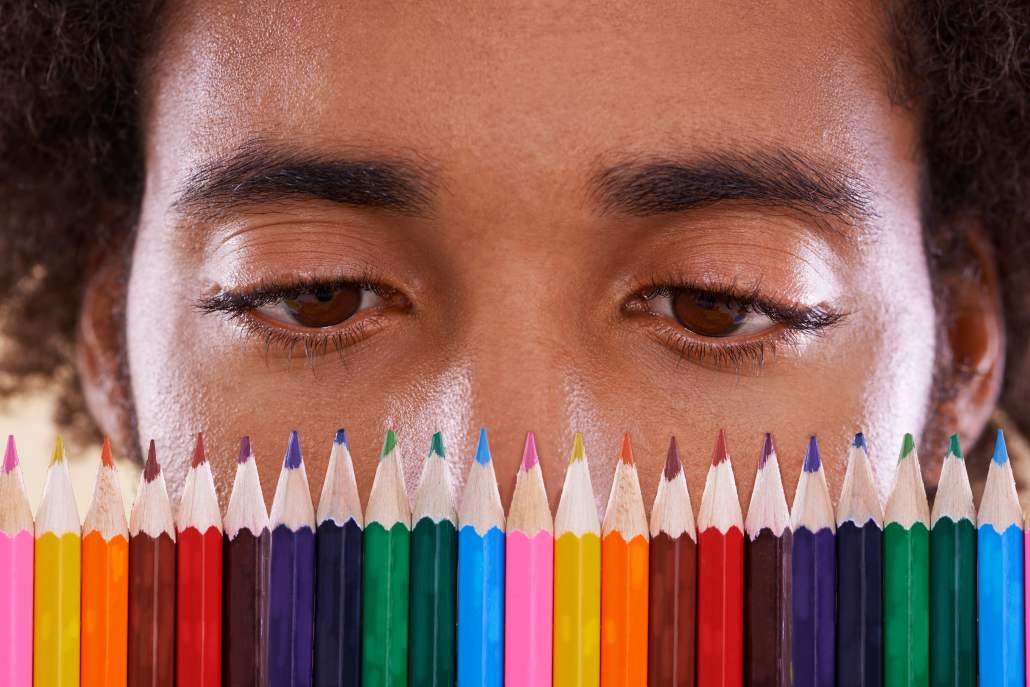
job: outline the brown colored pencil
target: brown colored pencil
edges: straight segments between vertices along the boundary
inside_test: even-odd
[[[670,442],[665,469],[661,477],[651,514],[649,584],[650,592],[649,617],[648,684],[674,687],[690,687],[694,685],[695,664],[696,534],[692,506],[674,436]]]
[[[175,651],[176,537],[174,519],[163,476],[156,458],[155,444],[151,440],[146,462],[130,517],[129,530],[129,600],[128,687],[165,687],[174,684]]]

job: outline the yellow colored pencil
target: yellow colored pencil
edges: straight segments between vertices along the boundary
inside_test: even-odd
[[[79,687],[80,634],[81,536],[80,523],[62,441],[59,436],[56,442],[36,520],[34,619],[34,687]]]
[[[554,590],[554,622],[553,687],[597,687],[600,682],[600,632],[601,554],[600,528],[588,466],[581,435],[577,432],[555,521]]]

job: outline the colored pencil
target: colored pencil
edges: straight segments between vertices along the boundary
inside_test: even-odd
[[[929,510],[913,438],[906,433],[899,459],[894,483],[885,509],[884,552],[884,684],[888,687],[900,686],[909,687],[929,684]]]
[[[224,687],[248,687],[265,684],[267,660],[267,613],[270,534],[268,528],[268,517],[260,482],[257,464],[248,436],[244,436],[241,441],[234,482],[224,519],[223,560],[223,613],[222,676]]]
[[[412,575],[410,592],[409,683],[414,687],[453,685],[456,679],[456,580],[457,555],[456,502],[445,456],[442,434],[438,432],[433,435],[429,453],[424,463],[420,482],[414,495],[413,526],[411,538],[411,565],[416,574]]]
[[[360,649],[361,629],[362,534],[364,522],[346,432],[340,428],[334,439],[317,511],[316,556],[315,669],[315,684],[320,687],[356,687],[360,685],[361,657]]]
[[[995,449],[989,469],[978,515],[978,582],[980,685],[984,687],[1023,687],[1025,679],[1024,606],[1024,560],[1023,517],[1003,434],[999,428],[997,435]]]
[[[734,687],[742,684],[743,618],[743,519],[724,432],[720,431],[705,485],[698,517],[699,541],[698,545],[697,682],[705,687]]]
[[[0,572],[0,635],[0,683],[12,687],[30,687],[32,683],[32,637],[33,609],[32,598],[34,561],[34,523],[21,472],[14,437],[8,436],[0,479]]]
[[[34,572],[34,686],[39,687],[78,687],[80,677],[81,527],[62,441],[58,436],[48,471],[42,499],[36,514]]]
[[[792,605],[793,611],[792,644],[794,686],[799,687],[833,685],[835,677],[836,545],[834,514],[816,437],[811,436],[795,496],[791,517],[793,540],[792,571]]]
[[[408,651],[411,514],[395,434],[391,429],[386,435],[367,505],[363,555],[362,646],[362,687],[406,687],[408,683]]]
[[[753,489],[745,521],[744,634],[744,683],[752,685],[791,686],[792,560],[792,536],[790,514],[784,492],[773,436],[767,433],[764,439]]]
[[[222,525],[220,509],[210,467],[205,454],[202,434],[198,434],[190,466],[185,481],[177,514],[178,557],[177,562],[177,586],[176,679],[179,687],[219,687],[221,679],[222,595]]]
[[[958,436],[951,435],[948,452],[944,459],[932,512],[930,539],[931,562],[930,567],[930,609],[932,621],[930,631],[931,684],[935,687],[977,687],[976,533],[974,500]]]
[[[634,687],[647,684],[648,624],[648,583],[649,541],[648,524],[629,435],[625,433],[602,526],[601,633],[601,684],[605,687]]]
[[[552,667],[552,642],[554,558],[553,522],[536,447],[534,433],[528,432],[507,519],[505,593],[505,684],[550,687]]]
[[[837,513],[838,598],[837,665],[838,687],[879,687],[882,683],[882,600],[883,571],[882,560],[883,529],[882,511],[862,433],[857,433],[851,446]]]
[[[269,557],[268,654],[267,678],[270,687],[304,687],[312,684],[315,538],[315,516],[298,435],[294,430],[290,435],[272,505],[269,526],[271,537]]]
[[[600,682],[600,612],[601,556],[600,527],[588,465],[581,434],[577,432],[574,442],[555,519],[553,665],[553,684],[557,687],[597,687]]]
[[[175,664],[176,533],[172,510],[163,475],[156,457],[155,443],[150,441],[146,463],[140,477],[137,495],[130,514],[129,529],[129,616],[128,683],[134,687],[167,687],[173,684]]]
[[[80,666],[82,687],[125,687],[127,680],[128,602],[128,528],[116,470],[112,457],[109,440],[105,437],[92,500],[84,520],[82,544],[82,601],[81,618],[82,640]]]
[[[457,683],[459,687],[501,687],[504,678],[505,519],[485,428],[481,430],[474,460],[469,470],[458,518],[458,595],[457,604],[458,664]]]
[[[649,615],[648,684],[674,687],[693,687],[695,674],[696,547],[696,531],[691,501],[675,437],[671,437],[666,460],[652,508],[650,523],[649,562]]]

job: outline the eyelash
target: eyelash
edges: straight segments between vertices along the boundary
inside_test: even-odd
[[[686,283],[675,277],[653,277],[634,289],[635,296],[626,306],[630,313],[649,317],[657,338],[678,353],[681,359],[720,368],[729,368],[739,373],[747,368],[762,369],[769,355],[774,355],[779,347],[793,348],[807,334],[817,334],[837,325],[846,318],[848,314],[819,306],[807,306],[775,302],[762,295],[758,287],[744,289],[734,285],[705,285]],[[727,304],[747,312],[765,315],[780,327],[773,336],[755,334],[753,339],[741,341],[720,340],[701,336],[660,315],[633,305],[635,300],[647,301],[659,297],[670,297],[677,292],[720,299]]]

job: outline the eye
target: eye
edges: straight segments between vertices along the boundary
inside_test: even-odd
[[[767,331],[777,326],[777,322],[768,315],[730,296],[688,289],[670,288],[645,296],[653,313],[667,317],[686,329],[702,337],[715,338],[752,335]]]
[[[329,328],[343,323],[361,311],[379,306],[383,298],[372,290],[357,284],[344,284],[342,285],[321,285],[294,292],[277,300],[255,307],[253,312],[257,315],[273,322],[295,325],[306,328],[319,329]]]

